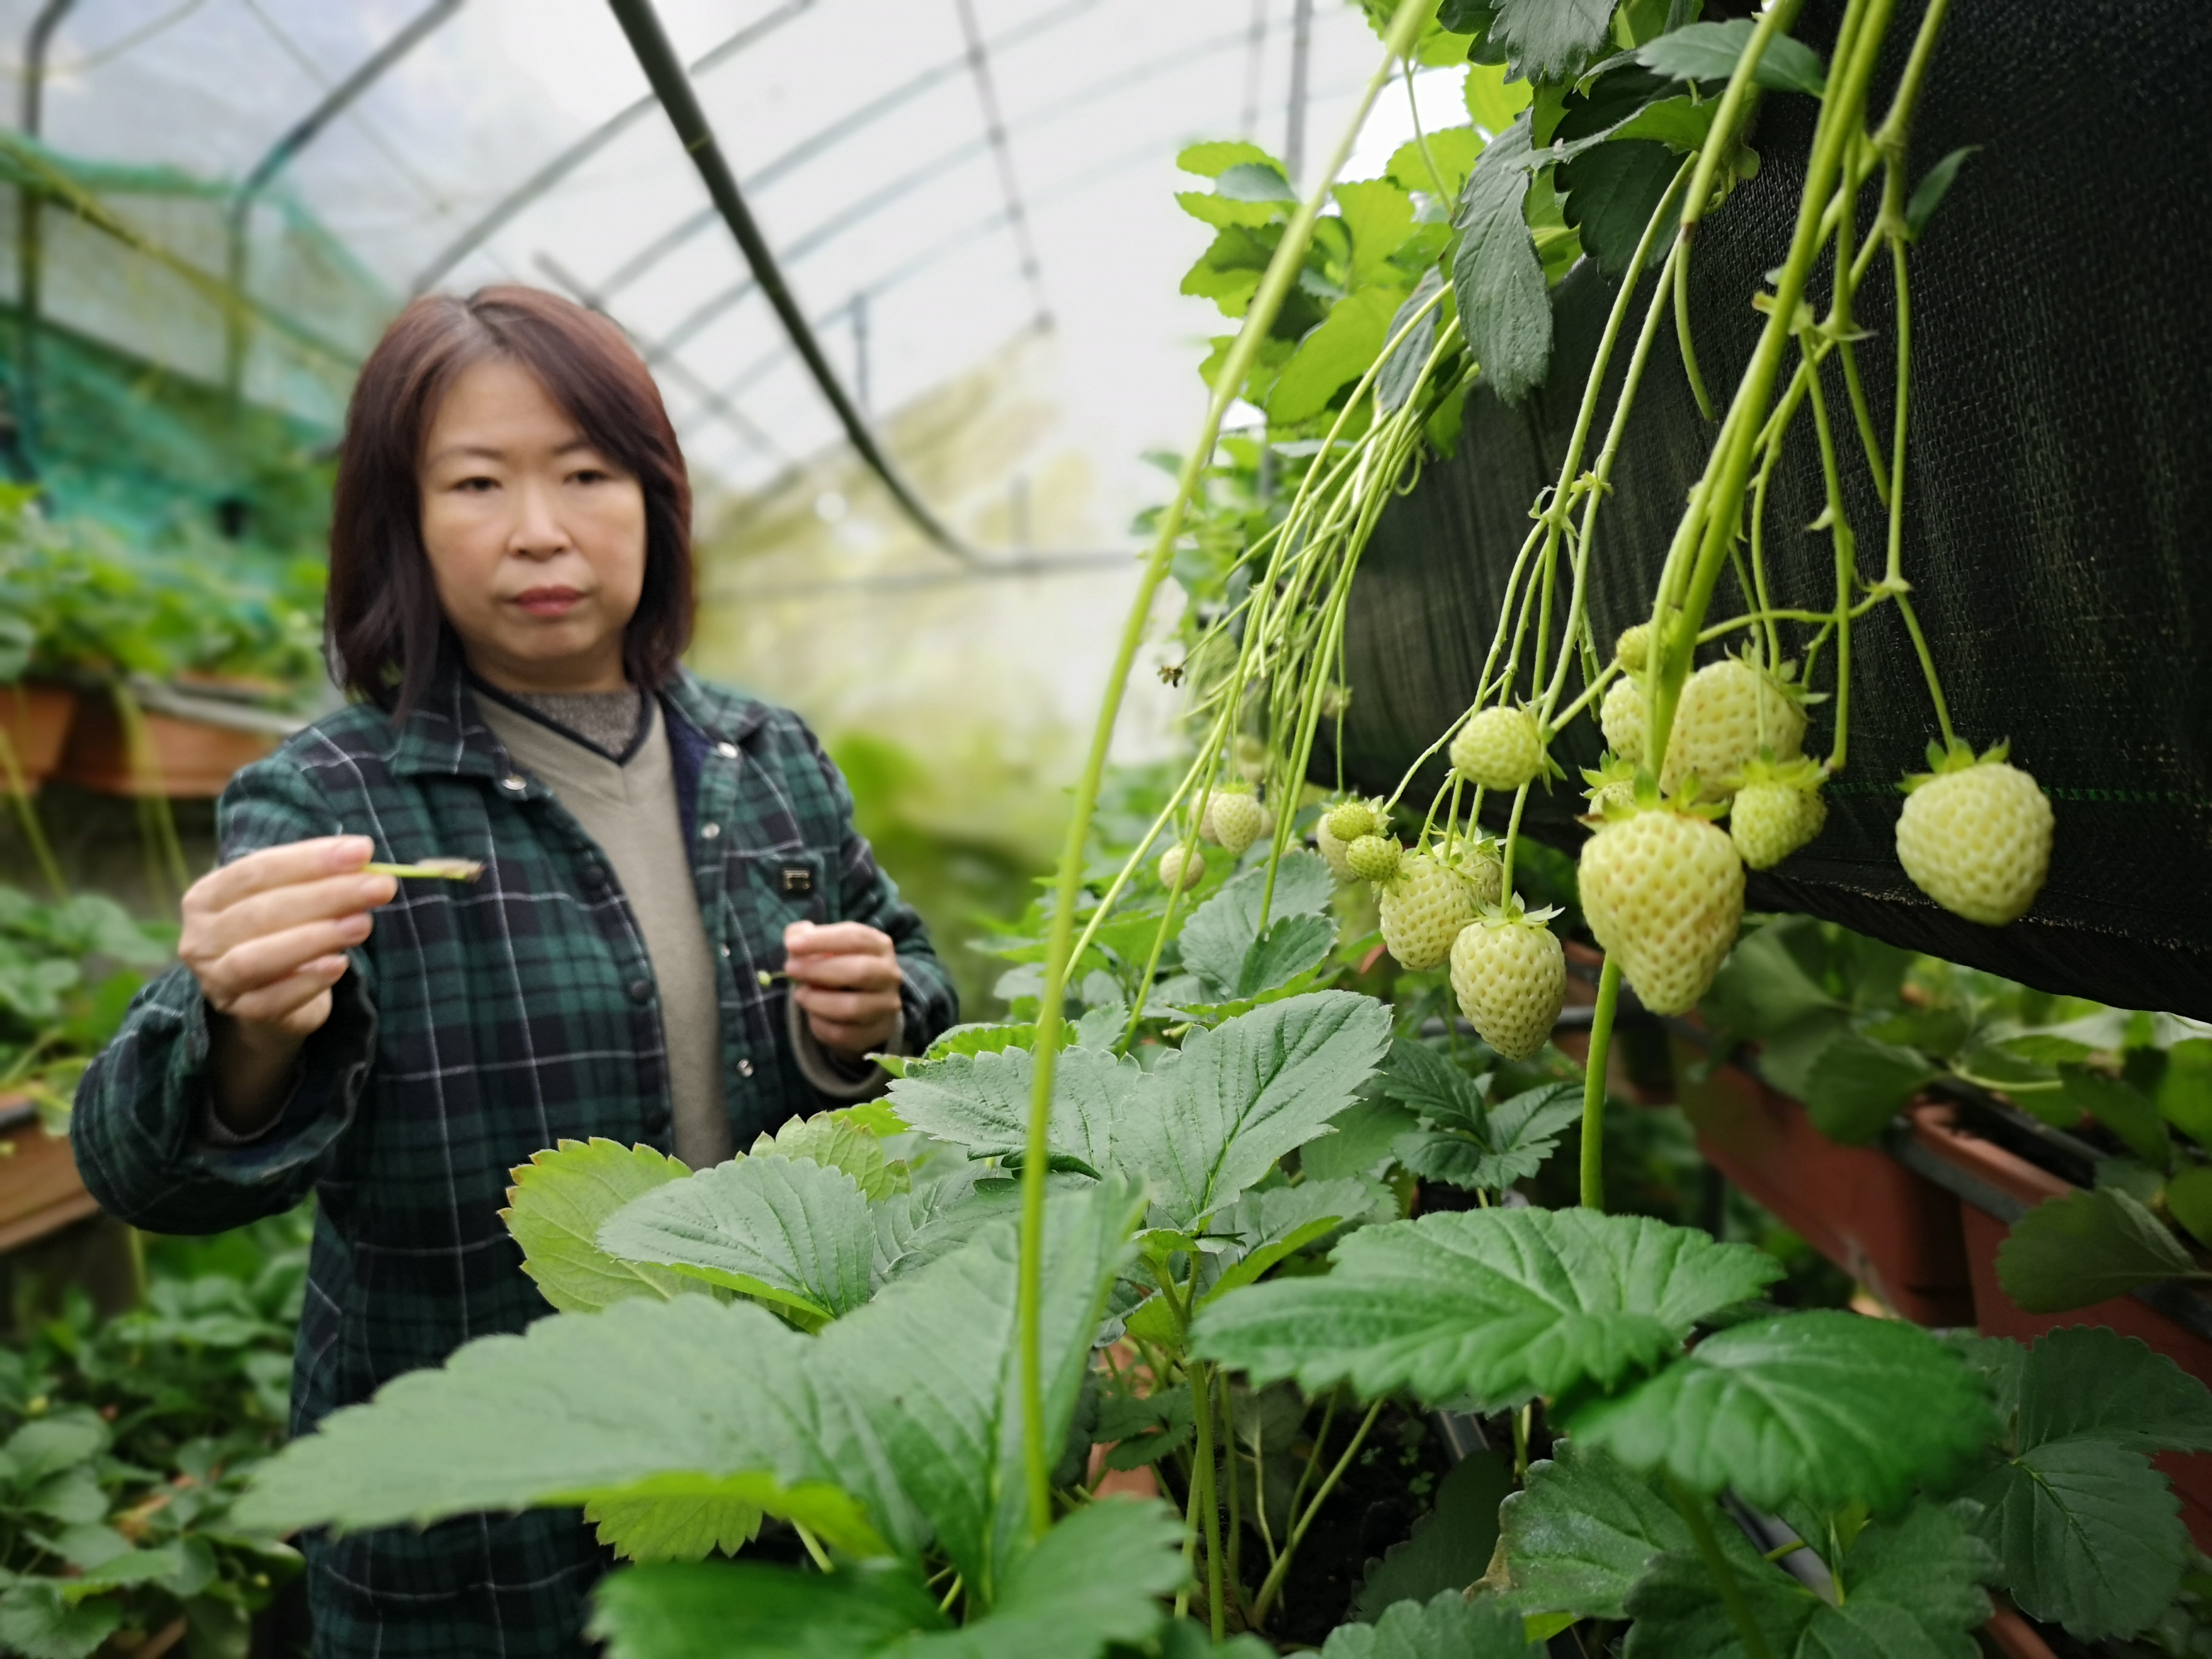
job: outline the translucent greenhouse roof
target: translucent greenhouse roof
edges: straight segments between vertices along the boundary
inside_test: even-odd
[[[21,75],[40,14],[53,14],[38,139],[151,249],[135,266],[52,208],[45,310],[58,324],[196,380],[222,380],[227,321],[181,265],[219,275],[238,184],[267,171],[249,218],[244,285],[258,303],[240,371],[248,396],[327,429],[337,422],[351,364],[410,293],[512,279],[566,289],[614,315],[654,362],[696,471],[732,492],[757,489],[842,444],[837,424],[751,278],[603,0],[0,0],[0,37]],[[1328,149],[1379,50],[1356,7],[1316,0],[660,0],[659,9],[756,216],[837,369],[868,410],[884,417],[1036,335],[1058,425],[1096,465],[1095,545],[1118,545],[1129,509],[1158,492],[1134,466],[1142,450],[1187,442],[1201,401],[1195,366],[1224,319],[1176,285],[1209,234],[1175,207],[1176,150],[1197,138],[1249,136],[1279,151],[1286,137],[1297,19],[1309,16],[1307,155]],[[1381,106],[1347,176],[1372,176],[1412,127],[1402,94]],[[279,144],[379,54],[392,61],[278,167]],[[1424,120],[1461,122],[1455,76],[1438,70],[1419,83]]]

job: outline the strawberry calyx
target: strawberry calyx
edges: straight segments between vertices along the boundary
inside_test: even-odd
[[[1948,745],[1932,739],[1925,750],[1930,770],[1906,775],[1898,786],[1901,793],[1910,794],[1938,777],[1968,770],[1978,765],[2002,764],[2008,760],[2009,739],[2002,739],[1978,756],[1969,743],[1954,737]]]

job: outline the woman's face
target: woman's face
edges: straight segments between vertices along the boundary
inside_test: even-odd
[[[421,528],[439,599],[474,672],[500,689],[525,692],[616,691],[623,688],[623,635],[641,596],[646,561],[646,514],[641,484],[595,449],[530,371],[512,361],[488,360],[465,369],[447,394],[428,432],[421,470]]]

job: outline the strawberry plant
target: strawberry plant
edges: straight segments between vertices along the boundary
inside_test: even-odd
[[[150,1281],[143,1306],[109,1320],[97,1319],[80,1291],[20,1345],[0,1351],[0,1646],[31,1659],[76,1659],[156,1641],[209,1653],[244,1653],[252,1618],[301,1567],[298,1554],[271,1535],[240,1526],[232,1512],[252,1468],[281,1440],[288,1407],[291,1340],[305,1277],[307,1230],[297,1215],[276,1219],[223,1241],[233,1262],[198,1244],[170,1240],[149,1252]]]
[[[1471,58],[1467,128],[1416,135],[1382,180],[1336,184],[1357,125],[1308,196],[1249,144],[1186,150],[1184,207],[1213,233],[1184,286],[1242,322],[1207,357],[1208,414],[1163,509],[1102,706],[1056,878],[997,950],[1012,1018],[957,1030],[895,1072],[889,1099],[800,1123],[696,1175],[646,1148],[562,1145],[519,1170],[507,1221],[556,1314],[394,1382],[267,1467],[246,1513],[264,1526],[375,1527],[526,1504],[579,1506],[630,1565],[599,1589],[593,1625],[613,1654],[1262,1654],[1314,1523],[1393,1408],[1475,1413],[1513,1440],[1515,1479],[1486,1573],[1398,1557],[1321,1650],[1340,1658],[1510,1654],[1573,1626],[1586,1652],[1964,1654],[1996,1590],[2087,1638],[2141,1632],[2174,1606],[2192,1555],[2150,1451],[2212,1448],[2212,1400],[2201,1384],[2110,1331],[2060,1332],[2026,1349],[1768,1299],[1783,1268],[1764,1252],[1651,1217],[1606,1213],[1605,1067],[1623,972],[1652,1008],[1696,1005],[1736,942],[1746,860],[1775,862],[1819,830],[1821,785],[1848,761],[1850,638],[1879,612],[1920,640],[1902,558],[1911,245],[1958,161],[1908,179],[1906,137],[1946,3],[1924,7],[1886,114],[1869,114],[1889,0],[1849,0],[1828,61],[1790,34],[1796,0],[1725,23],[1690,4],[1404,0],[1361,113],[1405,62]],[[1431,800],[1308,794],[1322,722],[1342,720],[1346,598],[1379,512],[1455,434],[1471,386],[1516,400],[1542,378],[1552,349],[1548,283],[1587,256],[1620,283],[1556,483],[1534,504],[1471,707],[1431,744],[1450,773]],[[1635,390],[1666,327],[1705,399],[1682,297],[1697,228],[1755,167],[1749,122],[1766,96],[1816,99],[1820,122],[1791,242],[1756,304],[1766,315],[1643,623],[1603,650],[1587,614],[1601,511]],[[1941,741],[1899,835],[1916,880],[1964,915],[2031,903],[2049,844],[2024,774],[1957,739],[1926,649],[1919,651]],[[1587,716],[1607,733],[1579,904],[1606,952],[1584,1074],[1545,1045],[1564,1000],[1563,952],[1519,826],[1562,727]],[[1194,754],[1156,789],[1109,776],[1104,760],[1158,586],[1173,574],[1190,599],[1165,677],[1189,690]],[[1820,444],[1836,562],[1796,604],[1762,545],[1765,480],[1801,416]],[[1885,252],[1898,297],[1896,421],[1885,438],[1869,416],[1853,295]],[[1838,479],[1861,452],[1889,515],[1883,579],[1863,583]],[[1413,992],[1395,1012],[1356,991],[1369,918]],[[1578,1126],[1580,1206],[1539,1208],[1528,1190]],[[1150,1464],[1170,1503],[1107,1499],[1091,1471]],[[1474,1061],[1421,1034],[1449,998],[1485,1040]],[[799,1540],[811,1571],[744,1559],[769,1519]],[[1220,437],[1237,398],[1265,412],[1266,433]],[[1601,435],[1601,388],[1625,340],[1620,390]],[[1813,708],[1831,720],[1826,755],[1804,753]],[[1708,621],[1724,576],[1742,613]],[[1475,1208],[1413,1207],[1453,1187]]]

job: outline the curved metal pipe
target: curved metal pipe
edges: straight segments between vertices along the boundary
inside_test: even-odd
[[[857,453],[923,533],[957,559],[974,562],[974,552],[936,517],[898,471],[847,392],[785,282],[784,276],[745,203],[683,65],[666,36],[651,0],[609,0],[683,146],[765,295]]]

